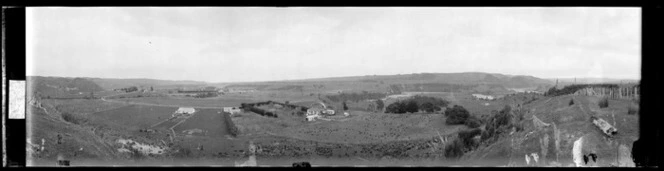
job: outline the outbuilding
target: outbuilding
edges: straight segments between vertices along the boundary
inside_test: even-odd
[[[195,112],[195,109],[194,108],[182,107],[181,107],[174,113],[179,114],[191,114]]]

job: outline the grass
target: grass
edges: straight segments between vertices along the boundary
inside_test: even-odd
[[[207,131],[207,136],[214,137],[222,137],[228,134],[225,120],[226,118],[224,117],[225,113],[216,113],[221,110],[209,109],[197,109],[196,113],[185,121],[174,128],[176,133],[182,133],[182,131],[192,129],[199,129]]]
[[[108,110],[126,106],[125,104],[115,103],[111,103],[105,102],[99,99],[80,99],[62,100],[50,99],[46,99],[42,101],[42,102],[51,106],[54,106],[59,112],[77,114],[88,114]]]
[[[94,118],[92,118],[95,123],[103,125],[110,124],[115,124],[131,130],[143,129],[163,120],[171,117],[171,114],[177,110],[177,108],[173,107],[143,106],[139,105],[130,105],[120,108],[99,112],[92,114]]]

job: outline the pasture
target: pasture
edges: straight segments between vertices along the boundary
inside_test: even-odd
[[[194,115],[190,117],[182,123],[173,128],[176,133],[181,134],[184,130],[199,129],[204,131],[206,136],[213,137],[225,137],[228,133],[225,124],[223,114],[225,113],[217,113],[221,110],[211,109],[197,109]]]
[[[91,119],[94,123],[102,125],[107,124],[112,124],[117,125],[129,130],[135,130],[144,129],[149,127],[154,124],[169,118],[177,109],[176,107],[147,106],[140,105],[131,105],[119,108],[95,113],[93,113]]]

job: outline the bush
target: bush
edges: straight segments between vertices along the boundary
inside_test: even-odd
[[[225,123],[227,131],[228,131],[231,136],[236,137],[239,135],[239,130],[234,124],[231,118],[230,119],[230,114],[226,113],[222,113],[224,116]],[[238,114],[237,116],[239,116]]]
[[[76,114],[65,112],[61,114],[63,120],[66,120],[64,121],[69,122],[75,124],[82,124],[87,122],[87,118],[83,117],[85,116],[80,116]]]
[[[473,149],[477,146],[477,142],[473,140],[474,137],[478,135],[481,135],[482,131],[478,128],[474,128],[474,129],[460,131],[458,134],[459,139],[461,142],[463,146],[463,151],[468,151]]]
[[[399,113],[397,114],[405,113],[407,112],[406,107],[407,109],[406,104],[405,102],[398,101],[393,103],[389,105],[388,105],[385,111],[387,113]]]
[[[628,110],[627,114],[629,115],[633,115],[638,113],[638,106],[637,106],[633,104],[629,104],[627,108],[628,108]]]
[[[425,102],[427,103],[423,103],[420,107],[420,109],[424,111],[424,112],[431,113],[436,112],[434,111],[439,111],[442,109],[438,106],[435,106],[435,105],[429,102]]]
[[[463,107],[458,105],[455,105],[451,108],[446,109],[445,114],[446,118],[447,116],[446,123],[447,124],[451,125],[456,124],[464,124],[465,122],[470,116],[469,112],[464,108]]]
[[[601,108],[605,108],[609,106],[608,98],[603,98],[598,102],[598,106]]]
[[[463,123],[470,128],[477,128],[481,126],[481,124],[482,124],[480,120],[473,116],[470,117]]]
[[[446,146],[445,147],[444,152],[444,156],[447,158],[452,159],[456,159],[462,156],[463,154],[463,146],[462,142],[458,139],[456,139]]]
[[[573,99],[571,99],[569,103],[569,106],[573,105],[574,103]]]
[[[481,137],[482,141],[490,140],[491,139],[504,132],[506,132],[506,130],[510,125],[514,125],[511,122],[511,118],[513,117],[511,108],[508,104],[504,108],[499,111],[492,111],[493,116],[488,118],[484,121],[486,124],[485,131],[483,132]],[[516,112],[517,117],[522,117],[523,113],[523,111],[514,111],[515,114]]]
[[[415,113],[419,111],[419,108],[417,102],[413,101],[408,101],[405,107],[406,107],[406,112],[411,113]]]

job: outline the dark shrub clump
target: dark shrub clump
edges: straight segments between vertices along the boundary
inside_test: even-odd
[[[445,147],[444,154],[445,157],[451,159],[455,159],[461,157],[463,154],[463,146],[462,141],[461,143],[459,139],[456,139],[453,141]]]
[[[598,102],[598,106],[601,108],[605,108],[609,106],[608,98],[603,98]]]
[[[482,123],[481,123],[480,119],[475,118],[477,117],[472,116],[470,117],[466,120],[464,124],[470,128],[476,128],[480,127]]]
[[[464,108],[463,107],[458,105],[455,105],[451,108],[449,108],[445,110],[445,116],[447,117],[446,122],[446,124],[452,125],[455,124],[464,124],[465,122],[470,116],[469,112]]]
[[[627,114],[629,115],[633,115],[638,113],[638,106],[637,106],[633,104],[629,104],[627,108],[628,108],[628,110]]]

